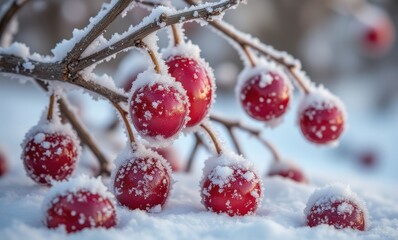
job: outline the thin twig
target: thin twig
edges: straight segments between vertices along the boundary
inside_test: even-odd
[[[73,48],[68,54],[65,61],[70,63],[76,61],[92,42],[101,35],[106,28],[115,20],[118,15],[126,9],[133,0],[119,0],[98,22],[98,23],[93,26],[86,36],[81,39]]]
[[[27,0],[13,0],[13,1],[10,6],[4,13],[1,17],[0,22],[0,36],[1,36],[0,40],[2,40],[3,35],[7,28],[9,23],[17,12],[29,1]]]
[[[174,24],[172,25],[171,26],[173,35],[174,45],[174,46],[178,46],[181,42],[181,40],[179,36],[178,30],[175,24]]]
[[[55,97],[54,94],[51,94],[50,98],[49,99],[49,105],[47,117],[47,120],[50,121],[52,120],[53,116],[54,103],[55,101],[54,102]]]
[[[129,137],[130,143],[135,143],[135,139],[134,134],[130,125],[130,123],[127,118],[127,113],[121,108],[119,104],[115,103],[114,106],[118,111],[119,112],[122,119],[124,123]]]
[[[271,51],[268,50],[263,44],[241,36],[244,34],[235,29],[234,31],[231,31],[227,24],[221,21],[213,21],[209,22],[210,26],[216,29],[237,43],[246,51],[246,47],[248,46],[263,55],[275,62],[285,67],[285,68],[290,74],[304,92],[307,95],[311,90],[311,89],[304,80],[299,77],[296,72],[297,70],[301,70],[301,66],[297,64],[287,61],[283,55],[280,56]],[[196,5],[199,3],[195,0],[183,0],[190,5]]]
[[[103,175],[108,176],[110,175],[109,166],[109,162],[104,155],[99,149],[99,148],[91,136],[83,125],[83,123],[76,117],[74,112],[71,109],[68,103],[63,98],[59,98],[58,102],[60,109],[61,114],[65,117],[75,130],[79,137],[82,143],[86,145],[93,153],[96,157],[99,163],[100,167],[100,171],[97,175]],[[36,80],[36,82],[44,91],[48,91],[47,85],[42,81]]]
[[[146,50],[152,61],[154,65],[154,69],[156,73],[160,74],[161,73],[160,66],[158,61],[159,61],[156,55],[152,49],[146,44],[142,41],[136,43],[136,46],[138,46],[143,49]]]
[[[221,155],[222,153],[222,148],[220,143],[219,143],[217,138],[210,128],[204,124],[200,124],[200,128],[201,127],[207,132],[211,139],[213,143],[215,148],[218,155]]]
[[[159,18],[143,26],[124,38],[80,60],[73,64],[72,68],[73,72],[77,72],[86,68],[128,48],[135,47],[135,44],[152,33],[170,25],[180,23],[191,21],[197,19],[203,19],[208,21],[212,21],[212,17],[220,15],[223,12],[235,6],[241,2],[238,0],[230,0],[226,1],[220,1],[212,6],[213,11],[208,11],[209,7],[199,7],[195,9],[182,11],[168,16],[167,14],[161,14]]]
[[[231,131],[235,128],[237,128],[246,132],[252,135],[266,147],[270,151],[273,156],[275,161],[279,161],[281,160],[281,156],[279,152],[273,144],[265,139],[261,137],[261,130],[249,127],[242,124],[241,122],[237,121],[227,120],[217,116],[212,115],[211,117],[210,115],[210,120],[217,122],[221,124],[230,131]],[[234,143],[234,145],[239,147],[239,142],[234,133],[230,134],[231,138]],[[240,151],[241,153],[241,150],[237,150]]]

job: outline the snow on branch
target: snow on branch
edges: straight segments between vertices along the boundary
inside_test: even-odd
[[[236,7],[240,2],[240,0],[223,0],[213,3],[208,3],[190,7],[178,11],[165,7],[158,7],[136,27],[132,27],[122,35],[116,35],[108,42],[103,46],[96,46],[92,54],[82,59],[78,59],[102,33],[111,22],[128,7],[132,0],[113,0],[112,2],[104,6],[97,16],[91,19],[89,25],[83,30],[75,30],[74,34],[74,38],[68,41],[64,40],[53,50],[54,58],[43,57],[37,54],[30,55],[29,48],[22,44],[14,44],[9,48],[0,48],[0,72],[9,73],[31,77],[41,80],[60,81],[81,87],[105,98],[113,103],[126,102],[127,96],[112,88],[102,85],[94,80],[85,79],[79,72],[94,64],[98,64],[104,59],[109,58],[120,51],[127,50],[133,47],[145,37],[169,25],[200,19],[211,21],[217,16],[222,16],[224,11]],[[61,59],[58,58],[65,52],[70,52]],[[4,17],[0,22],[8,22]],[[96,50],[101,47],[101,50]]]

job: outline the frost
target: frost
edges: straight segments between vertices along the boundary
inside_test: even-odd
[[[72,178],[66,181],[57,182],[53,182],[53,186],[47,194],[44,200],[42,206],[43,213],[46,214],[47,211],[55,201],[53,200],[63,196],[71,197],[70,193],[76,193],[83,190],[95,194],[97,194],[112,201],[114,204],[114,196],[110,193],[105,185],[101,182],[101,177],[95,178],[91,178],[84,174],[77,177]]]
[[[305,216],[309,216],[312,206],[321,206],[324,208],[330,207],[332,203],[341,201],[346,202],[350,202],[357,206],[358,206],[359,210],[363,212],[365,220],[365,229],[369,228],[369,214],[365,202],[359,198],[357,194],[353,192],[349,186],[341,183],[335,183],[337,184],[328,185],[321,188],[316,189],[309,198],[304,211]],[[349,212],[353,210],[351,205],[345,204],[341,204],[337,210],[341,214]]]
[[[155,73],[155,71],[151,69],[139,74],[137,78],[134,82],[128,98],[129,100],[128,105],[134,112],[134,107],[137,106],[147,109],[145,113],[145,117],[148,121],[152,116],[150,110],[157,110],[158,106],[163,103],[159,102],[155,102],[148,106],[141,106],[141,102],[140,97],[145,93],[140,93],[137,98],[133,99],[133,95],[134,95],[136,91],[140,91],[142,89],[146,86],[152,86],[157,83],[160,88],[167,90],[170,88],[176,89],[179,94],[177,98],[184,97],[180,100],[189,107],[189,103],[186,91],[179,82],[175,81],[167,72],[166,75]],[[148,145],[160,147],[171,145],[174,140],[178,138],[181,133],[179,132],[172,136],[166,139],[161,136],[150,137],[143,134],[140,135],[144,141],[145,145]],[[132,123],[131,111],[129,111],[129,119]],[[189,121],[189,117],[187,113],[185,124]]]
[[[289,90],[290,98],[292,98],[293,87],[290,81],[290,79],[285,73],[284,69],[279,65],[274,62],[270,62],[263,58],[257,60],[256,66],[252,67],[253,66],[246,66],[241,72],[238,77],[238,80],[235,89],[235,95],[240,105],[242,103],[241,99],[244,100],[244,96],[241,93],[243,87],[246,82],[257,76],[260,76],[259,87],[264,88],[274,80],[270,74],[271,73],[275,73],[280,76],[281,79],[285,84]],[[283,115],[278,118],[274,118],[269,121],[265,121],[266,126],[273,128],[279,125],[283,121],[284,115]],[[287,106],[288,110],[293,99],[290,99],[289,104]],[[264,102],[264,99],[259,98],[259,102]],[[271,99],[268,98],[266,103],[270,103]]]

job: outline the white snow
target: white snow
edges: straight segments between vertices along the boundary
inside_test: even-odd
[[[333,203],[339,201],[350,202],[354,204],[364,213],[365,223],[365,230],[370,226],[368,210],[366,204],[362,199],[358,197],[358,195],[351,190],[350,186],[340,183],[337,183],[329,185],[316,189],[313,193],[308,200],[306,207],[304,210],[304,214],[305,216],[309,215],[310,211],[313,206],[322,206],[322,208],[329,206]],[[348,205],[340,205],[337,211],[343,213],[347,212],[352,211],[352,206],[347,204]]]
[[[46,195],[43,201],[42,208],[43,214],[46,214],[47,209],[54,203],[56,203],[58,197],[65,196],[84,190],[94,194],[97,194],[114,202],[114,196],[109,192],[107,188],[102,182],[100,177],[96,178],[92,178],[88,176],[83,174],[72,178],[66,181],[54,182],[52,186]]]

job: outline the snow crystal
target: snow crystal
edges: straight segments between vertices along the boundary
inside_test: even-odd
[[[105,185],[101,182],[101,177],[95,178],[88,177],[88,176],[83,174],[79,176],[72,178],[66,181],[54,182],[51,184],[53,185],[47,194],[43,201],[42,208],[44,214],[46,214],[47,210],[51,207],[55,199],[57,199],[61,196],[70,196],[70,193],[76,193],[82,190],[87,191],[94,194],[97,194],[112,201],[114,204],[114,196],[110,193]]]
[[[316,189],[312,194],[308,200],[306,206],[304,210],[305,217],[309,215],[312,207],[324,204],[333,203],[339,201],[350,202],[357,206],[363,212],[365,220],[365,229],[369,229],[369,216],[367,208],[365,202],[361,199],[360,199],[356,193],[352,192],[351,188],[347,185],[340,183],[334,183],[336,184],[327,185],[321,188]],[[345,205],[341,204],[338,211],[344,213],[352,211],[352,206]]]

